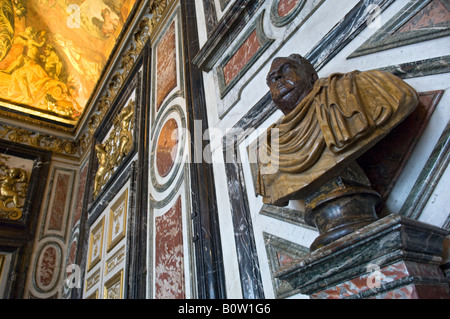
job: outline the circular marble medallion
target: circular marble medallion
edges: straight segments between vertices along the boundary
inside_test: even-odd
[[[178,133],[178,126],[176,120],[172,118],[167,121],[164,125],[160,133],[157,145],[156,154],[156,165],[158,172],[161,177],[166,177],[171,170],[174,164],[178,148],[178,142],[179,138]]]

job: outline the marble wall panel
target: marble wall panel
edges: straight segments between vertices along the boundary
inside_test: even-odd
[[[395,32],[396,34],[402,33],[409,32],[426,28],[433,28],[436,24],[446,23],[450,22],[450,14],[448,6],[448,1],[434,0],[430,2],[404,25]],[[443,4],[447,1],[447,5]]]
[[[157,70],[156,81],[157,85],[156,106],[157,111],[161,106],[163,101],[171,91],[171,90],[175,88],[177,84],[176,48],[175,23],[172,23],[164,35],[156,48]]]
[[[160,299],[181,299],[185,298],[184,273],[183,235],[182,230],[181,197],[179,197],[174,206],[163,215],[155,218],[155,298]]]
[[[54,168],[52,174],[52,187],[48,197],[49,202],[46,207],[47,211],[45,226],[42,234],[52,233],[56,235],[65,237],[68,231],[67,227],[70,213],[71,204],[73,203],[72,194],[75,189],[74,185],[76,172],[74,171],[61,168]]]
[[[293,20],[298,13],[303,9],[307,2],[308,1],[302,0],[274,0],[271,7],[270,11],[271,21],[275,27],[282,27],[286,25]]]
[[[217,74],[219,79],[220,93],[222,99],[235,85],[240,79],[252,66],[257,60],[267,49],[274,40],[268,37],[264,31],[263,22],[265,11],[262,11],[255,21],[254,21],[232,47],[230,52],[225,57],[217,68]]]
[[[166,122],[161,130],[158,140],[157,144],[156,155],[156,167],[158,172],[161,177],[165,177],[168,175],[174,164],[174,161],[177,154],[179,136],[178,127],[177,121],[172,118]]]
[[[86,191],[86,187],[87,179],[89,168],[88,161],[81,166],[79,172],[78,185],[76,189],[75,205],[73,209],[73,214],[71,224],[69,222],[68,227],[71,226],[70,233],[70,238],[68,246],[68,251],[66,259],[65,268],[76,264],[76,260],[77,258],[80,233],[80,228],[82,212]],[[62,298],[66,299],[71,298],[71,289],[65,284],[62,291]],[[68,272],[67,275],[71,275]]]
[[[64,294],[63,289],[63,281],[66,275],[65,270],[66,262],[70,254],[75,254],[73,243],[75,240],[68,235],[72,233],[71,222],[74,209],[74,195],[77,170],[67,166],[58,166],[54,165],[52,169],[47,189],[46,201],[43,203],[34,245],[32,261],[28,271],[28,277],[27,284],[25,288],[25,297],[42,299],[51,298],[60,298]]]
[[[185,135],[187,122],[186,114],[183,107],[184,99],[177,97],[158,114],[152,131],[152,135],[150,161],[150,170],[151,188],[152,196],[158,200],[162,199],[168,195],[164,192],[172,191],[181,177],[182,168],[186,155],[188,137],[186,133]]]
[[[277,11],[279,16],[282,17],[283,17],[289,14],[296,6],[300,0],[280,0],[278,4]]]
[[[243,43],[236,52],[231,58],[223,67],[225,85],[229,85],[232,79],[234,79],[238,74],[251,59],[261,47],[261,43],[259,42],[256,34],[256,30],[254,30]]]
[[[152,113],[149,130],[150,139],[148,196],[149,200],[149,208],[147,218],[147,265],[148,269],[146,297],[159,299],[190,298],[192,293],[191,286],[195,286],[195,282],[189,283],[191,267],[189,251],[192,237],[189,228],[185,221],[191,222],[190,217],[190,200],[188,159],[190,136],[187,131],[187,119],[184,80],[182,36],[180,9],[174,8],[171,15],[167,17],[163,25],[159,29],[159,34],[155,34],[152,62],[156,66],[152,71],[152,109],[157,111]]]
[[[80,171],[80,175],[79,179],[77,192],[76,203],[72,225],[73,226],[75,226],[80,219],[81,217],[82,209],[83,205],[83,201],[85,193],[87,177],[89,166],[87,162],[82,168]]]
[[[263,233],[269,265],[272,276],[272,282],[276,297],[281,298],[293,294],[292,287],[288,284],[274,277],[273,274],[282,267],[294,261],[299,259],[309,253],[309,248],[302,246],[267,233]]]
[[[428,41],[433,39],[450,35],[450,6],[447,1],[435,0],[412,0],[403,8],[390,20],[380,28],[365,42],[348,57],[352,58],[373,53],[406,45],[414,44],[423,41]]]
[[[53,288],[60,275],[61,253],[61,249],[56,243],[50,243],[44,246],[41,250],[37,261],[36,274],[35,279],[37,287],[41,290],[45,292]]]
[[[51,209],[50,210],[50,218],[48,228],[49,230],[53,230],[60,231],[62,230],[65,214],[66,203],[68,199],[69,201],[68,194],[68,188],[71,176],[67,174],[59,174],[57,177],[55,189],[55,193]]]

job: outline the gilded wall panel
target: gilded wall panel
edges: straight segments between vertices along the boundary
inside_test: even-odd
[[[121,299],[125,298],[124,291],[124,284],[125,267],[127,260],[129,251],[126,243],[126,236],[128,228],[128,220],[130,217],[128,210],[131,204],[130,199],[130,183],[127,181],[109,197],[104,195],[102,205],[95,207],[97,217],[93,222],[90,228],[87,255],[87,260],[83,293],[83,298],[106,299]]]

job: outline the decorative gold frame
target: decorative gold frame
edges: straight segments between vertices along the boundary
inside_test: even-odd
[[[114,255],[109,258],[106,262],[104,269],[105,276],[107,275],[125,259],[125,245],[121,245],[123,246],[115,252]]]
[[[86,299],[98,299],[98,289],[96,289],[93,293],[89,295]]]
[[[119,298],[113,298],[116,299],[122,299],[123,297],[123,269],[122,269],[105,283],[104,288],[104,293],[103,298],[105,299],[109,299],[108,296],[109,291],[118,284],[119,284]]]
[[[111,249],[115,247],[126,235],[126,221],[128,205],[128,187],[119,197],[113,204],[110,209],[109,216],[108,240],[107,245],[107,252],[111,251]],[[118,217],[122,219],[122,230],[114,235],[116,236],[113,238],[113,232],[115,224],[115,214],[122,206],[123,208],[122,216]]]
[[[103,243],[104,221],[105,217],[103,216],[102,218],[95,227],[91,230],[90,235],[89,243],[88,264],[88,270],[90,270],[101,260],[102,256]],[[93,258],[92,254],[93,252],[94,237],[100,230],[101,236],[99,250],[99,254]]]

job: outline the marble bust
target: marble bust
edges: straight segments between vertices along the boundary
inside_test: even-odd
[[[375,70],[362,72],[355,71],[344,74],[335,73],[326,78],[319,78],[313,66],[304,58],[296,53],[286,57],[275,58],[267,76],[267,81],[273,101],[285,115],[268,129],[258,150],[258,170],[257,193],[263,197],[264,203],[284,207],[291,199],[301,199],[322,185],[341,169],[352,162],[385,136],[414,110],[418,103],[418,95],[413,88],[403,81],[390,73]]]

